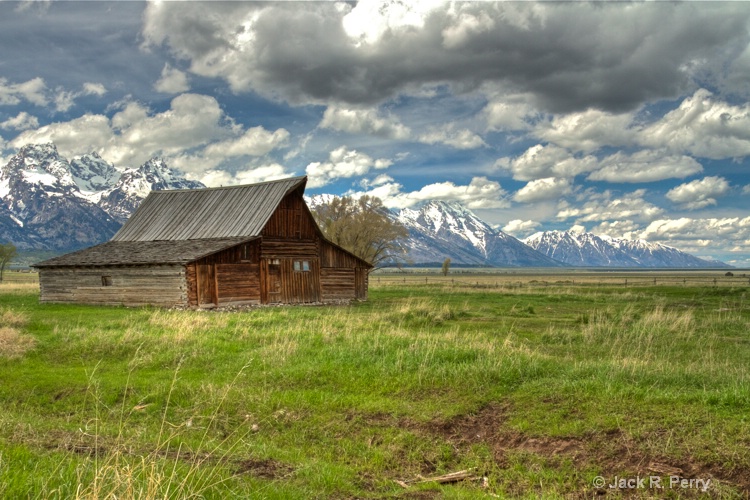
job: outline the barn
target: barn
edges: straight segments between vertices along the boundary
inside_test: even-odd
[[[206,308],[234,305],[324,303],[367,299],[370,264],[329,241],[323,236],[303,198],[307,177],[296,177],[249,185],[189,190],[153,191],[111,240],[105,243],[38,263],[41,302],[139,306],[146,305]]]

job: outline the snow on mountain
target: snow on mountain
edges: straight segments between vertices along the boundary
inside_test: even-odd
[[[104,191],[112,189],[120,178],[122,172],[116,169],[114,165],[102,159],[96,152],[74,158],[70,163],[70,170],[74,180],[79,189],[79,195],[95,203],[98,203]]]
[[[80,190],[74,179],[69,162],[58,154],[56,147],[51,144],[25,145],[0,171],[0,216],[3,222],[0,226],[0,240],[14,242],[19,249],[57,249],[78,248],[109,239],[120,226],[116,221],[93,203],[79,196]]]
[[[5,165],[0,167],[0,241],[11,241],[21,250],[70,250],[108,241],[151,190],[158,189],[187,189],[204,186],[200,183],[187,180],[171,169],[160,159],[151,160],[139,168],[121,171],[94,153],[77,157],[70,162],[59,154],[55,144],[26,145]]]
[[[449,257],[454,263],[461,264],[516,267],[521,266],[539,267],[558,266],[563,264],[537,252],[513,237],[493,228],[468,209],[456,202],[432,201],[421,206],[418,210],[404,209],[394,215],[408,230],[410,235],[408,243],[408,260],[417,264],[439,263]]]
[[[629,240],[596,235],[592,233],[577,233],[566,231],[546,231],[533,234],[524,240],[527,245],[548,256],[573,266],[590,267],[698,268],[719,267],[731,267],[717,261],[707,261],[668,246],[644,240]]]
[[[102,194],[98,205],[122,224],[129,217],[152,190],[181,189],[187,189],[206,188],[201,182],[187,180],[180,174],[169,167],[162,158],[153,158],[137,169],[126,169],[112,188]]]

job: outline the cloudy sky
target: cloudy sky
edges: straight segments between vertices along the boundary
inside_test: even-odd
[[[542,229],[582,229],[616,237],[643,238],[746,267],[750,260],[750,2],[651,3],[367,1],[353,2],[0,2],[0,160],[2,164],[24,144],[53,141],[67,157],[95,151],[119,167],[136,167],[157,154],[192,178],[213,186],[260,181],[291,175],[308,175],[308,193],[369,193],[380,197],[390,208],[412,207],[427,199],[459,200],[482,218],[519,238]]]

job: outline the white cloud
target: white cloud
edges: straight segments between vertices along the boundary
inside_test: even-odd
[[[100,83],[87,82],[83,84],[83,88],[82,95],[90,95],[103,96],[107,91],[104,85]]]
[[[259,126],[248,129],[242,136],[211,144],[204,149],[204,156],[217,157],[256,156],[261,156],[288,143],[289,132],[282,128],[271,132]]]
[[[569,232],[581,234],[586,232],[586,230],[585,226],[579,224],[575,224],[569,228]]]
[[[684,152],[703,158],[720,159],[750,156],[750,105],[746,104],[736,106],[728,104],[717,99],[708,90],[700,89],[684,100],[678,108],[668,113],[655,123],[643,129],[639,137],[642,144],[658,147],[664,147],[678,153]]]
[[[528,203],[543,200],[557,199],[572,192],[570,181],[568,179],[549,177],[530,181],[513,196],[513,199],[518,202]]]
[[[411,28],[422,28],[429,12],[444,2],[439,1],[423,0],[404,2],[383,2],[379,0],[361,0],[342,18],[342,25],[347,35],[359,43],[376,44],[386,32],[393,33],[399,31],[405,31]]]
[[[19,113],[16,117],[8,119],[0,124],[0,128],[8,130],[25,130],[38,127],[39,125],[38,120],[35,116],[31,115],[24,111]]]
[[[646,189],[641,189],[616,197],[609,189],[599,194],[590,189],[578,195],[578,201],[584,201],[582,205],[575,207],[564,205],[556,216],[561,219],[575,218],[577,223],[583,222],[634,219],[639,220],[652,220],[663,213],[663,209],[648,202],[643,198],[646,193]]]
[[[606,235],[615,238],[623,238],[633,240],[639,237],[638,232],[642,229],[640,225],[631,220],[617,220],[613,221],[604,221],[592,228],[591,232],[598,235]]]
[[[711,218],[699,219],[687,218],[654,220],[640,233],[640,237],[652,241],[657,241],[689,251],[702,247],[720,242],[732,252],[746,252],[750,250],[750,217],[733,217],[729,218]]]
[[[722,177],[714,176],[710,176],[699,180],[695,180],[678,186],[667,192],[666,196],[669,200],[690,210],[698,209],[717,204],[716,197],[726,194],[730,188],[728,181]]]
[[[222,170],[209,170],[200,176],[200,181],[210,187],[249,184],[267,181],[289,177],[291,175],[284,166],[275,163],[268,165],[264,165],[237,172],[233,174]]]
[[[482,114],[487,123],[488,130],[505,131],[525,130],[529,128],[528,120],[535,116],[536,112],[530,104],[531,96],[525,95],[514,95],[510,96],[499,96],[491,97],[482,112]],[[482,89],[486,92],[492,93],[490,89]]]
[[[47,104],[48,100],[46,96],[46,84],[42,78],[37,77],[22,83],[16,84],[10,84],[6,78],[0,78],[0,105],[16,105],[21,103],[23,100],[39,106],[43,106]]]
[[[541,121],[534,126],[533,135],[543,140],[576,152],[580,151],[591,152],[606,146],[628,146],[634,144],[637,130],[631,127],[633,118],[632,113],[615,114],[595,109],[590,109],[585,111],[556,116],[549,120]]]
[[[320,187],[340,178],[347,178],[364,175],[372,169],[385,169],[391,165],[391,161],[386,159],[379,159],[375,160],[366,154],[353,150],[348,150],[346,147],[342,146],[330,152],[328,162],[314,162],[309,164],[306,168],[306,172],[308,176],[308,186],[311,188]]]
[[[69,157],[93,151],[119,166],[134,167],[157,155],[167,157],[172,165],[189,173],[201,173],[215,168],[228,159],[240,156],[261,156],[286,143],[289,134],[284,128],[272,132],[259,127],[244,130],[226,115],[213,97],[194,94],[182,94],[171,101],[170,109],[160,113],[154,113],[143,105],[133,102],[128,103],[110,119],[104,115],[87,114],[68,122],[55,122],[37,129],[24,131],[11,141],[11,146],[18,148],[30,143],[54,142],[61,154]]]
[[[509,221],[506,225],[502,227],[502,231],[503,231],[516,237],[524,237],[529,235],[536,231],[536,230],[541,224],[538,222],[531,220],[523,220],[518,219]]]
[[[592,155],[577,157],[571,154],[568,150],[554,145],[544,145],[539,144],[530,148],[517,158],[502,158],[495,163],[496,167],[511,171],[515,180],[528,181],[552,177],[571,178],[583,173],[589,172],[599,167],[599,161]]]
[[[400,123],[398,119],[392,116],[380,116],[376,109],[350,109],[334,105],[330,105],[326,110],[320,124],[320,128],[327,128],[354,134],[363,133],[393,139],[404,140],[410,136],[409,128]]]
[[[427,200],[459,201],[470,209],[493,208],[504,208],[510,206],[506,198],[506,193],[498,182],[489,180],[485,177],[474,177],[468,185],[458,185],[449,181],[429,184],[417,191],[403,192],[401,184],[393,182],[382,184],[368,191],[350,194],[355,197],[365,194],[378,197],[382,200],[385,206],[392,208],[406,208]]]
[[[444,144],[459,149],[473,149],[487,146],[483,139],[475,133],[467,129],[456,130],[451,126],[444,126],[437,128],[431,128],[425,133],[419,136],[419,141],[428,144]]]
[[[668,155],[663,151],[643,150],[629,155],[622,152],[618,152],[603,159],[600,163],[601,167],[588,175],[587,180],[617,182],[650,182],[672,178],[682,178],[702,172],[703,168],[698,162],[689,156],[679,155]]]
[[[173,67],[168,63],[166,63],[162,70],[160,79],[154,84],[154,89],[161,93],[176,94],[186,92],[188,91],[190,87],[187,76],[185,73]]]
[[[52,100],[54,102],[56,111],[61,112],[66,112],[75,104],[75,100],[80,97],[86,95],[93,95],[101,97],[107,92],[105,87],[99,83],[85,82],[80,91],[68,91],[61,87],[56,87]]]

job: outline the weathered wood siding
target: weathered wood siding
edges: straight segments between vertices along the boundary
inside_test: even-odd
[[[324,302],[328,301],[351,300],[356,297],[355,284],[355,269],[351,268],[321,268],[321,279],[322,299]]]
[[[272,237],[288,239],[309,240],[317,239],[319,234],[317,226],[304,201],[300,193],[295,192],[286,196],[281,202],[271,217],[261,233],[262,237]]]
[[[144,305],[173,306],[187,304],[187,284],[185,267],[180,265],[150,265],[146,266],[89,267],[44,268],[39,271],[40,289],[40,301],[44,303],[78,303],[102,305],[120,305],[135,306]],[[103,279],[106,275],[111,285],[103,286]]]
[[[343,300],[367,300],[369,268],[365,267],[363,261],[322,239],[320,243],[321,267],[321,283],[324,301]]]
[[[187,265],[186,275],[188,294],[188,303],[191,307],[220,306],[235,304],[246,304],[259,303],[261,299],[259,266],[260,246],[258,241],[247,242],[200,259]]]

